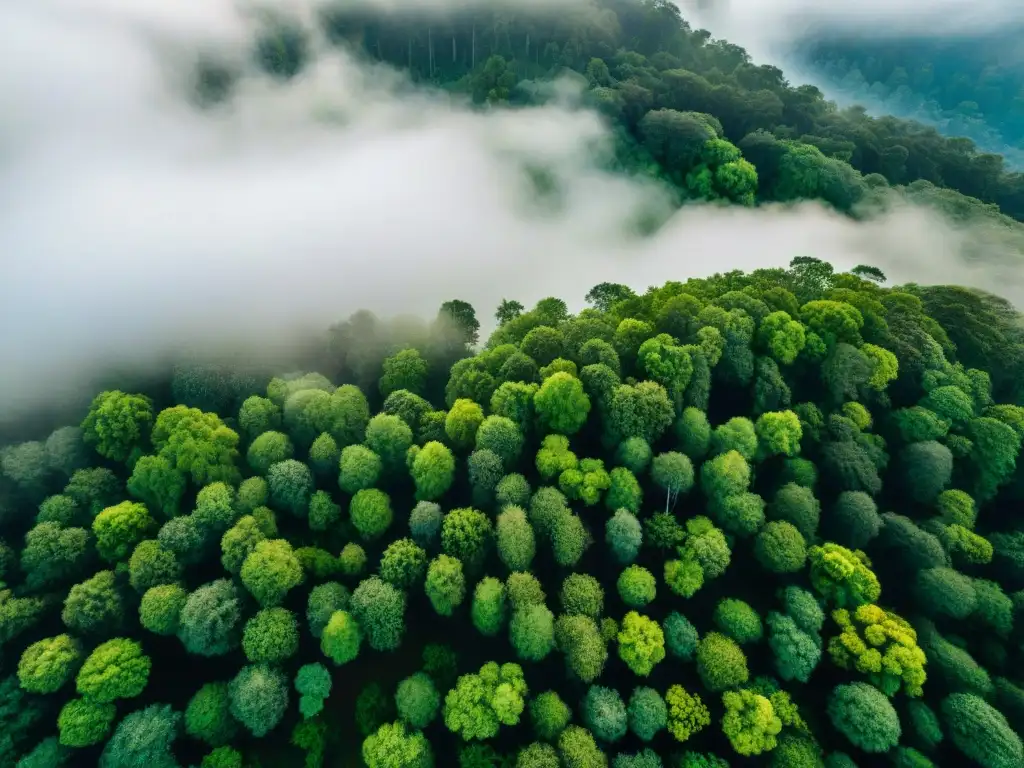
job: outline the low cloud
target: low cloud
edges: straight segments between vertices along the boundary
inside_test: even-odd
[[[208,348],[230,343],[266,350],[288,342],[298,328],[321,328],[363,307],[384,315],[433,313],[442,301],[458,297],[474,303],[483,319],[504,296],[529,304],[546,295],[560,295],[579,307],[588,288],[601,281],[621,281],[641,290],[651,284],[732,269],[785,265],[795,254],[813,254],[845,269],[859,262],[879,265],[894,279],[1012,287],[999,276],[966,266],[962,257],[978,244],[978,232],[959,232],[921,209],[901,208],[873,222],[857,224],[815,205],[749,210],[694,207],[678,212],[656,236],[641,241],[628,233],[638,213],[664,203],[661,190],[600,171],[592,150],[609,138],[597,116],[561,105],[517,111],[476,113],[438,94],[413,90],[393,71],[358,64],[340,52],[319,52],[308,72],[285,84],[248,72],[228,106],[198,111],[183,95],[184,74],[204,44],[241,45],[253,31],[247,15],[225,0],[145,6],[118,0],[41,0],[23,7],[0,6],[0,264],[0,413],[13,416],[89,385],[90,376],[114,364],[144,366],[177,347]],[[523,162],[548,165],[558,180],[558,206],[539,206]]]

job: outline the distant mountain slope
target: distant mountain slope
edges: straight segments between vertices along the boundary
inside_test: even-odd
[[[947,136],[962,136],[972,139],[981,150],[1003,154],[1011,165],[1024,168],[1024,29],[1016,27],[993,34],[946,39],[918,37],[871,39],[861,36],[816,37],[797,43],[792,52],[798,67],[813,75],[830,96],[863,104],[874,112],[892,114],[933,125]]]
[[[720,196],[706,184],[704,162],[690,151],[676,151],[673,140],[692,145],[694,137],[726,139],[757,167],[757,194],[738,196],[756,202],[822,199],[844,213],[853,211],[879,187],[902,187],[920,182],[950,189],[999,209],[1005,215],[1024,222],[1024,174],[1006,169],[1002,155],[980,152],[971,141],[944,137],[931,126],[886,115],[875,117],[858,108],[840,109],[813,86],[790,82],[781,68],[756,63],[746,49],[691,26],[670,0],[593,0],[562,9],[521,9],[466,8],[458,12],[403,15],[342,3],[330,5],[318,22],[329,38],[370,58],[404,69],[417,81],[445,88],[482,105],[534,103],[543,99],[544,83],[573,72],[584,85],[587,99],[607,115],[625,147],[619,158],[630,169],[647,169],[674,182],[686,196],[708,199]],[[257,48],[262,66],[283,79],[296,75],[309,55],[305,30],[285,22],[268,29]],[[693,114],[714,116],[714,128],[692,126]]]

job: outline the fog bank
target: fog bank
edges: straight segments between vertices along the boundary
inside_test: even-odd
[[[0,287],[0,412],[11,416],[82,386],[90,374],[114,364],[146,365],[174,347],[245,343],[262,350],[287,342],[297,328],[320,328],[362,307],[388,314],[432,314],[444,299],[472,301],[483,320],[505,296],[529,304],[546,295],[560,295],[576,305],[595,282],[618,281],[637,287],[730,269],[785,265],[796,254],[811,254],[847,268],[857,263],[876,264],[896,280],[955,281],[1012,291],[1015,283],[963,265],[962,254],[977,244],[977,232],[958,233],[925,211],[908,209],[859,225],[815,205],[747,210],[699,207],[682,210],[654,237],[640,241],[629,233],[638,212],[664,203],[659,189],[604,173],[595,164],[593,148],[608,139],[597,116],[562,105],[518,111],[473,112],[436,93],[411,93],[397,73],[360,65],[341,53],[320,50],[308,72],[284,85],[250,71],[229,106],[200,112],[183,95],[196,52],[215,44],[240,55],[253,30],[251,10],[226,0],[189,0],[152,8],[120,0],[39,0],[23,7],[0,6]],[[558,206],[538,205],[525,162],[549,166],[557,180]],[[308,14],[309,3],[292,6]]]

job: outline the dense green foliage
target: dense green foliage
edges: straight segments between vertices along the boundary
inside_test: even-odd
[[[798,45],[796,52],[829,87],[870,106],[936,126],[947,136],[967,136],[986,151],[1004,154],[1019,170],[1024,158],[1020,147],[1024,134],[1024,118],[1020,110],[1024,77],[1014,53],[1020,27],[1012,25],[992,32],[946,38],[902,37],[867,40],[825,36]]]
[[[379,364],[390,413],[371,415],[379,396],[311,374],[290,380],[281,423],[245,397],[243,438],[231,430],[231,414],[188,414],[147,395],[126,402],[151,404],[156,413],[116,449],[111,426],[95,465],[15,497],[31,514],[5,522],[2,640],[18,668],[4,685],[33,705],[10,715],[9,753],[47,755],[57,747],[110,766],[125,764],[124,749],[161,764],[248,765],[267,744],[271,755],[300,749],[311,766],[353,754],[333,733],[358,733],[367,766],[490,765],[502,754],[524,766],[711,764],[716,758],[769,756],[773,765],[815,765],[888,753],[895,765],[944,765],[944,749],[992,768],[1019,765],[1024,707],[1020,629],[1024,548],[1013,508],[1020,497],[1017,463],[1024,411],[999,397],[988,372],[958,362],[961,351],[912,286],[892,288],[802,257],[789,268],[667,284],[640,295],[598,287],[620,299],[571,315],[554,299],[505,320],[476,355],[465,345],[447,380],[427,374],[415,396],[393,389],[403,367]],[[131,493],[136,471],[179,417],[227,431],[201,467],[190,465],[173,495]],[[305,462],[279,454],[271,464],[251,461],[253,444],[276,429],[289,445],[311,445],[332,430]],[[533,361],[524,395],[534,409],[506,408],[502,369],[515,354]],[[605,395],[586,382],[599,341],[616,353]],[[769,407],[755,371],[767,353],[782,359]],[[451,402],[444,424],[421,435],[395,413],[414,421]],[[401,382],[420,383],[418,359],[436,365],[436,347],[424,346]],[[311,427],[295,414],[299,397],[327,409]],[[711,372],[698,393],[689,386],[699,362]],[[271,379],[264,399],[279,400],[286,381]],[[364,672],[372,674],[370,685],[338,685]],[[491,382],[463,379],[472,365]]]

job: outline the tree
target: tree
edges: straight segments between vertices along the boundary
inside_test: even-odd
[[[664,635],[659,625],[654,620],[630,610],[623,619],[621,628],[617,635],[619,656],[634,673],[642,678],[648,676],[656,665],[665,658]]]
[[[97,550],[101,557],[109,562],[115,562],[125,558],[146,535],[153,530],[155,524],[144,505],[126,501],[112,507],[108,507],[98,514],[93,521],[92,528]]]
[[[115,574],[111,571],[100,571],[89,579],[73,586],[69,591],[65,600],[61,617],[65,625],[74,632],[90,635],[107,636],[116,632],[120,629],[125,618],[123,598],[117,588]]]
[[[471,614],[474,626],[483,634],[489,636],[497,635],[504,623],[506,608],[505,586],[501,581],[493,577],[486,577],[478,583],[474,592]]]
[[[152,441],[158,455],[168,460],[175,469],[189,475],[194,483],[199,486],[218,481],[232,482],[238,478],[238,471],[234,464],[237,458],[238,434],[226,426],[217,415],[184,406],[174,406],[163,411],[157,416],[151,435]]]
[[[560,616],[555,623],[555,644],[565,655],[566,665],[570,673],[584,683],[590,683],[597,679],[603,671],[608,657],[607,640],[595,619],[589,616],[578,614]]]
[[[408,732],[404,724],[400,722],[382,725],[364,740],[362,747],[362,759],[369,768],[430,768],[435,764],[429,741],[421,732]]]
[[[410,470],[417,489],[417,497],[420,501],[438,499],[445,494],[454,480],[455,462],[454,456],[446,446],[436,441],[430,441],[416,452]]]
[[[953,569],[943,567],[923,569],[917,573],[913,590],[916,601],[926,615],[937,618],[948,616],[960,620],[964,619],[973,612],[977,604],[977,597],[975,588],[970,578]]]
[[[395,696],[396,706],[400,718],[411,728],[421,730],[427,727],[436,718],[440,708],[441,698],[430,677],[421,671],[399,682]]]
[[[333,612],[320,632],[321,646],[321,651],[337,665],[343,665],[355,659],[358,655],[362,639],[362,634],[359,626],[354,617],[342,608]]]
[[[776,455],[794,456],[800,452],[801,440],[803,436],[802,429],[799,419],[793,411],[788,411],[762,413],[758,418],[755,424],[760,456],[764,457]]]
[[[181,715],[166,704],[153,704],[131,713],[123,719],[106,745],[99,759],[99,768],[129,768],[143,764],[155,768],[174,768],[176,762],[171,751],[171,745],[180,730]]]
[[[328,582],[314,586],[308,597],[306,616],[311,635],[316,638],[320,638],[324,629],[335,612],[347,610],[351,598],[351,594],[347,587],[337,582]]]
[[[520,506],[506,506],[497,518],[496,531],[496,544],[499,557],[510,571],[524,571],[528,570],[536,553],[536,545],[534,532],[525,512]]]
[[[763,628],[760,616],[749,604],[737,599],[722,599],[716,606],[713,617],[714,623],[723,634],[742,645],[759,641],[763,635]]]
[[[558,749],[564,768],[607,768],[607,758],[597,746],[591,733],[584,728],[574,725],[569,725],[562,732],[558,738]]]
[[[383,579],[400,589],[407,589],[419,583],[424,577],[427,566],[427,553],[410,539],[398,539],[387,546],[381,560],[380,572]]]
[[[496,311],[494,316],[500,325],[510,322],[520,316],[526,308],[521,303],[515,300],[502,299]]]
[[[379,387],[382,395],[386,397],[395,391],[404,390],[419,394],[425,388],[428,372],[428,364],[416,349],[403,349],[383,361],[383,373],[380,380]]]
[[[184,713],[184,727],[187,734],[214,747],[226,745],[234,739],[238,731],[238,724],[231,715],[229,687],[226,682],[213,682],[203,685],[189,700]]]
[[[633,437],[640,437],[652,445],[674,421],[675,409],[664,387],[655,382],[644,381],[634,386],[626,384],[615,387],[612,392],[605,416],[609,436],[617,442]]]
[[[812,547],[808,552],[811,563],[811,584],[827,599],[833,601],[840,607],[855,607],[862,604],[875,602],[880,597],[881,589],[879,581],[866,562],[863,555],[832,543],[825,543],[824,545]]]
[[[242,431],[250,440],[265,432],[278,429],[281,425],[281,410],[272,400],[256,395],[252,395],[244,400],[241,405],[238,416],[238,422]]]
[[[471,453],[466,463],[470,482],[473,492],[474,503],[478,506],[487,508],[493,505],[495,488],[505,472],[500,457],[492,451],[484,449],[478,449]]]
[[[671,685],[667,691],[665,701],[667,709],[667,729],[674,739],[680,742],[684,742],[710,724],[710,714],[699,695],[689,693],[681,685]]]
[[[640,608],[653,601],[656,595],[656,581],[653,575],[645,568],[635,565],[630,565],[620,573],[617,583],[617,589],[620,597],[627,606],[633,608]]]
[[[664,619],[663,628],[667,652],[675,658],[687,661],[692,659],[696,651],[699,641],[699,636],[697,630],[687,618],[678,612],[672,612]]]
[[[657,691],[652,688],[638,685],[630,696],[627,711],[629,729],[644,742],[648,742],[655,738],[660,731],[666,728],[668,720],[668,709],[665,701]]]
[[[365,568],[367,557],[364,549],[359,545],[353,542],[350,542],[343,547],[341,552],[338,557],[338,564],[342,574],[351,577],[359,576]]]
[[[330,530],[337,524],[341,517],[341,507],[333,502],[330,495],[324,491],[317,491],[312,494],[309,504],[307,518],[309,522],[310,529],[314,531],[325,531]]]
[[[537,737],[546,741],[555,741],[571,720],[571,711],[555,691],[546,691],[539,694],[529,702],[529,713],[534,732]]]
[[[820,519],[820,504],[811,489],[794,483],[789,483],[780,487],[768,509],[768,516],[773,520],[788,522],[795,526],[804,538],[813,540],[817,532]]]
[[[750,467],[739,451],[731,450],[704,462],[701,468],[701,486],[707,496],[714,500],[720,500],[746,491],[750,482]]]
[[[176,584],[166,584],[150,588],[142,596],[139,608],[139,620],[143,628],[156,634],[168,636],[177,634],[179,629],[179,618],[187,599],[188,595],[182,587]]]
[[[389,495],[377,488],[370,488],[357,491],[352,497],[349,508],[350,517],[352,524],[363,540],[369,542],[380,538],[393,522],[393,515]]]
[[[283,672],[265,664],[252,664],[242,668],[229,684],[230,709],[232,716],[256,737],[260,738],[275,728],[283,718],[289,702],[289,683]]]
[[[770,611],[766,620],[768,628],[768,643],[775,657],[775,669],[784,681],[795,680],[806,683],[821,659],[821,640],[817,631],[801,625],[792,616]]]
[[[66,747],[79,748],[91,746],[105,740],[110,732],[116,715],[116,706],[111,703],[100,703],[80,698],[68,700],[61,710],[57,719],[60,744]]]
[[[68,634],[63,634],[40,640],[28,646],[22,654],[17,667],[18,679],[22,689],[30,693],[43,694],[53,693],[63,687],[77,671],[82,659],[82,651],[78,642]]]
[[[481,564],[488,553],[493,536],[492,525],[488,517],[478,510],[470,508],[458,508],[446,514],[442,523],[441,536],[442,547],[445,553],[462,561],[467,567],[474,568]]]
[[[304,579],[302,568],[290,544],[284,539],[259,541],[251,552],[244,560],[239,573],[242,583],[263,607],[273,607],[281,604],[289,590],[299,585]]]
[[[583,723],[598,739],[608,742],[617,742],[627,733],[627,714],[626,707],[616,690],[601,686],[591,685],[582,701],[582,711]]]
[[[897,615],[873,605],[861,605],[852,612],[842,609],[834,611],[832,616],[842,632],[829,640],[828,651],[833,661],[843,669],[867,673],[869,681],[888,696],[893,696],[902,689],[910,696],[921,696],[926,676],[925,671],[926,659],[924,651],[917,645],[917,635],[909,623]]]
[[[492,738],[498,734],[501,725],[511,726],[517,724],[525,707],[527,688],[521,667],[517,664],[507,663],[500,666],[493,661],[482,666],[479,673],[460,676],[455,687],[445,697],[443,716],[445,726],[452,732],[460,735],[464,741]]]
[[[521,749],[516,759],[515,768],[556,768],[560,765],[557,751],[553,746],[539,742],[534,742]]]
[[[606,523],[606,532],[605,539],[615,560],[621,564],[627,564],[636,559],[643,541],[643,534],[641,525],[633,514],[624,509],[618,509]]]
[[[254,439],[247,450],[246,459],[251,469],[259,474],[266,474],[272,465],[292,458],[294,454],[294,447],[291,440],[285,433],[278,431],[267,431],[262,433]]]
[[[75,504],[84,509],[88,509],[91,515],[95,516],[106,507],[114,505],[121,498],[122,486],[121,482],[111,470],[104,468],[89,468],[76,470],[62,493],[70,498]]]
[[[185,476],[180,472],[163,456],[142,456],[136,461],[127,484],[129,493],[143,503],[150,509],[157,510],[166,518],[171,518],[177,513],[181,499],[184,493],[186,484]]]
[[[686,494],[694,483],[694,471],[690,459],[684,454],[676,452],[666,452],[654,457],[651,467],[651,479],[666,492],[666,512],[671,510],[680,493]]]
[[[1004,768],[1021,763],[1024,758],[1024,748],[1019,737],[1009,726],[1003,714],[979,697],[969,693],[952,693],[942,703],[942,716],[952,741],[963,754],[985,768]]]
[[[616,303],[634,297],[635,293],[627,286],[621,284],[602,282],[591,288],[585,296],[585,300],[601,312],[608,312]]]
[[[238,646],[241,638],[241,619],[242,605],[240,596],[234,584],[226,579],[219,579],[204,585],[189,594],[180,612],[178,636],[189,653],[205,656],[216,656],[225,655]]]
[[[605,497],[605,505],[610,510],[617,511],[621,509],[634,514],[639,513],[643,495],[642,490],[635,476],[628,470],[623,467],[615,467],[609,472],[610,484]]]
[[[64,528],[57,522],[41,522],[25,534],[25,546],[21,553],[21,568],[26,574],[25,584],[29,589],[36,590],[61,584],[84,575],[94,558],[91,551],[91,537],[85,529],[72,527]]]
[[[708,632],[697,646],[696,657],[698,672],[705,687],[714,692],[722,691],[745,683],[749,675],[746,657],[738,644],[730,638],[717,632]]]
[[[340,454],[338,484],[342,491],[349,494],[354,494],[361,490],[372,488],[376,485],[382,470],[382,462],[380,457],[364,445],[349,445],[342,449]]]
[[[728,691],[723,694],[723,701],[726,711],[722,721],[722,730],[738,754],[745,756],[757,755],[773,750],[777,744],[776,737],[782,729],[782,722],[776,714],[769,699],[750,690]]]
[[[271,664],[283,662],[297,653],[299,645],[299,631],[297,618],[285,608],[275,607],[261,609],[246,624],[243,631],[242,644],[243,651],[250,662]]]
[[[600,584],[592,575],[574,573],[566,577],[562,584],[560,597],[564,612],[569,615],[580,615],[587,616],[593,619],[599,619],[603,610],[604,600],[604,592]]]
[[[143,593],[156,585],[176,583],[181,576],[182,568],[173,552],[166,549],[156,540],[149,539],[141,542],[135,548],[129,561],[129,578],[131,586],[138,592]]]
[[[148,683],[152,660],[144,654],[140,643],[124,638],[115,638],[97,646],[86,659],[77,675],[76,686],[78,693],[87,699],[99,703],[110,703],[120,698],[133,698],[142,693]]]
[[[332,684],[330,673],[321,663],[305,664],[299,669],[294,682],[296,690],[300,695],[299,708],[304,719],[308,720],[322,712],[326,698],[330,695]]]
[[[523,606],[514,606],[509,628],[509,639],[519,658],[528,661],[541,661],[555,648],[554,615],[542,602]]]
[[[413,509],[409,518],[410,532],[414,541],[426,549],[433,549],[439,541],[443,518],[443,512],[437,503],[421,501]]]
[[[401,643],[405,630],[405,620],[406,598],[404,594],[391,585],[376,577],[370,577],[361,582],[353,592],[350,604],[350,612],[363,632],[370,647],[378,651],[390,651],[396,649]]]
[[[581,381],[568,373],[558,372],[546,379],[534,396],[534,409],[542,425],[551,431],[567,435],[576,434],[585,422],[591,409],[590,399],[585,392]]]
[[[754,553],[759,563],[767,570],[774,573],[794,573],[802,570],[807,558],[806,542],[798,529],[787,521],[771,521],[757,534]]]
[[[47,523],[55,523],[63,527],[69,527],[84,524],[85,520],[85,514],[69,496],[61,494],[48,497],[41,502],[35,520],[36,524]]]
[[[710,448],[711,434],[711,429],[705,413],[693,407],[686,407],[674,424],[674,430],[680,451],[694,461],[702,460]]]
[[[635,474],[641,473],[648,468],[652,458],[652,451],[649,444],[641,438],[633,437],[627,439],[620,443],[616,451],[616,461]]]
[[[465,450],[474,444],[477,431],[484,420],[483,410],[478,404],[469,399],[461,398],[454,401],[446,417],[445,424],[445,432],[454,447],[461,450]]]
[[[902,449],[900,459],[904,472],[907,492],[911,498],[922,503],[931,503],[951,480],[953,467],[953,455],[947,447],[935,441],[924,441],[910,444]]]
[[[404,467],[407,453],[413,442],[413,436],[411,428],[399,417],[391,414],[382,413],[370,418],[366,428],[365,439],[367,447],[380,457],[384,473],[395,474]]]
[[[100,455],[118,462],[127,462],[134,452],[140,450],[153,426],[154,418],[151,399],[142,395],[129,395],[117,389],[100,393],[93,399],[87,415],[81,424],[82,436],[86,444],[92,445]]]
[[[902,732],[898,715],[887,697],[875,688],[865,683],[851,683],[836,686],[829,699],[827,711],[833,726],[857,747],[869,753],[886,752],[898,743]]]

